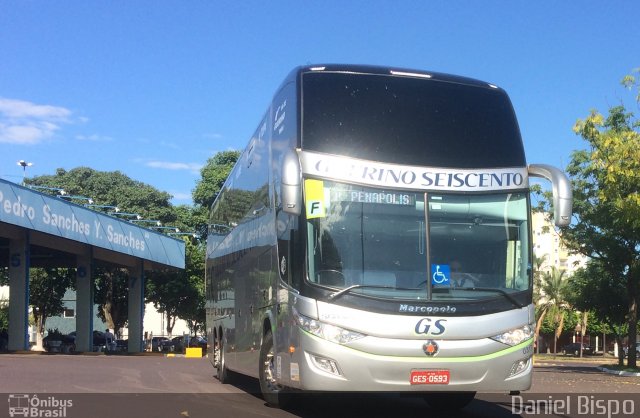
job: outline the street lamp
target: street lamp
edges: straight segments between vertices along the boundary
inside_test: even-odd
[[[26,162],[25,160],[21,160],[17,162],[17,165],[21,166],[23,169],[23,185],[25,184],[26,174],[26,169],[27,167],[31,167],[34,164],[30,162]]]
[[[116,211],[114,212],[109,212],[106,214],[113,216],[132,217],[138,219],[143,219],[142,216],[136,213],[129,213]]]
[[[144,219],[133,219],[129,221],[132,222],[140,222],[149,223],[153,223],[157,226],[155,227],[160,227],[162,226],[162,222],[158,220]]]
[[[66,191],[64,189],[44,186],[32,185],[25,185],[29,188],[39,190],[48,190],[57,192],[60,195],[66,195]]]
[[[120,210],[117,206],[105,205],[100,205],[88,204],[83,205],[88,208],[107,209],[113,209],[117,214]]]
[[[176,236],[190,236],[194,238],[196,238],[199,236],[194,232],[168,232],[167,235]]]
[[[65,195],[67,194],[63,195],[57,196],[58,198],[72,200],[86,200],[90,205],[94,203],[93,199],[85,196],[75,195]]]
[[[151,228],[158,229],[169,229],[175,231],[174,233],[180,233],[180,232],[179,228],[171,226],[151,226]]]

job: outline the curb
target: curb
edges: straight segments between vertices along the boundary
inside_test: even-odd
[[[188,356],[184,354],[166,353],[168,354],[164,354],[164,357],[167,358],[198,358],[196,359],[207,358],[208,356],[209,355],[197,356],[198,357],[192,356]]]
[[[160,353],[146,352],[137,352],[133,353],[123,352],[90,352],[54,353],[43,351],[21,350],[14,350],[8,351],[0,352],[0,356],[4,354],[11,355],[23,355],[46,356],[66,355],[69,356],[107,356],[111,357],[116,356],[139,356],[160,357],[163,355]]]
[[[599,366],[597,369],[606,373],[621,376],[623,376],[640,377],[640,372],[636,372],[622,371],[614,370]]]

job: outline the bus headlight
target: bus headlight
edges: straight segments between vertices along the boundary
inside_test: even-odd
[[[295,311],[294,312],[295,318],[298,325],[304,330],[314,335],[332,342],[340,344],[345,344],[358,339],[365,337],[365,335],[360,333],[322,322],[305,316]]]
[[[494,340],[505,344],[510,346],[514,346],[519,344],[533,337],[534,333],[534,327],[530,324],[514,329],[513,329],[490,338]]]

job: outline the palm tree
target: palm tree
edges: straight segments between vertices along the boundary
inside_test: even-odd
[[[546,261],[546,254],[540,257],[534,254],[533,255],[533,279],[534,283],[533,294],[533,302],[535,306],[536,327],[535,330],[534,340],[537,344],[538,340],[540,327],[546,313],[545,307],[545,301],[541,292],[543,271],[543,267]],[[539,353],[539,345],[537,345],[538,353]]]
[[[546,314],[550,314],[557,325],[554,335],[554,353],[557,352],[557,341],[562,331],[564,324],[564,312],[569,309],[569,305],[567,301],[569,290],[568,281],[565,276],[566,271],[557,269],[551,266],[551,270],[543,274],[540,281],[540,289],[541,299],[538,306],[540,310],[540,314],[536,324],[536,335],[538,335],[540,328]]]

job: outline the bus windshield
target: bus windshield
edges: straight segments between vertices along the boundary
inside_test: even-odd
[[[302,127],[301,149],[368,160],[407,165],[456,168],[505,167],[526,167],[523,145],[514,112],[508,97],[502,89],[419,78],[369,74],[321,72],[303,74]]]
[[[308,280],[312,283],[329,287],[337,291],[350,287],[349,294],[392,299],[445,301],[493,298],[527,290],[531,287],[530,273],[527,193],[459,194],[413,192],[377,189],[328,181],[312,180],[321,183],[324,197],[324,213],[307,221]]]

